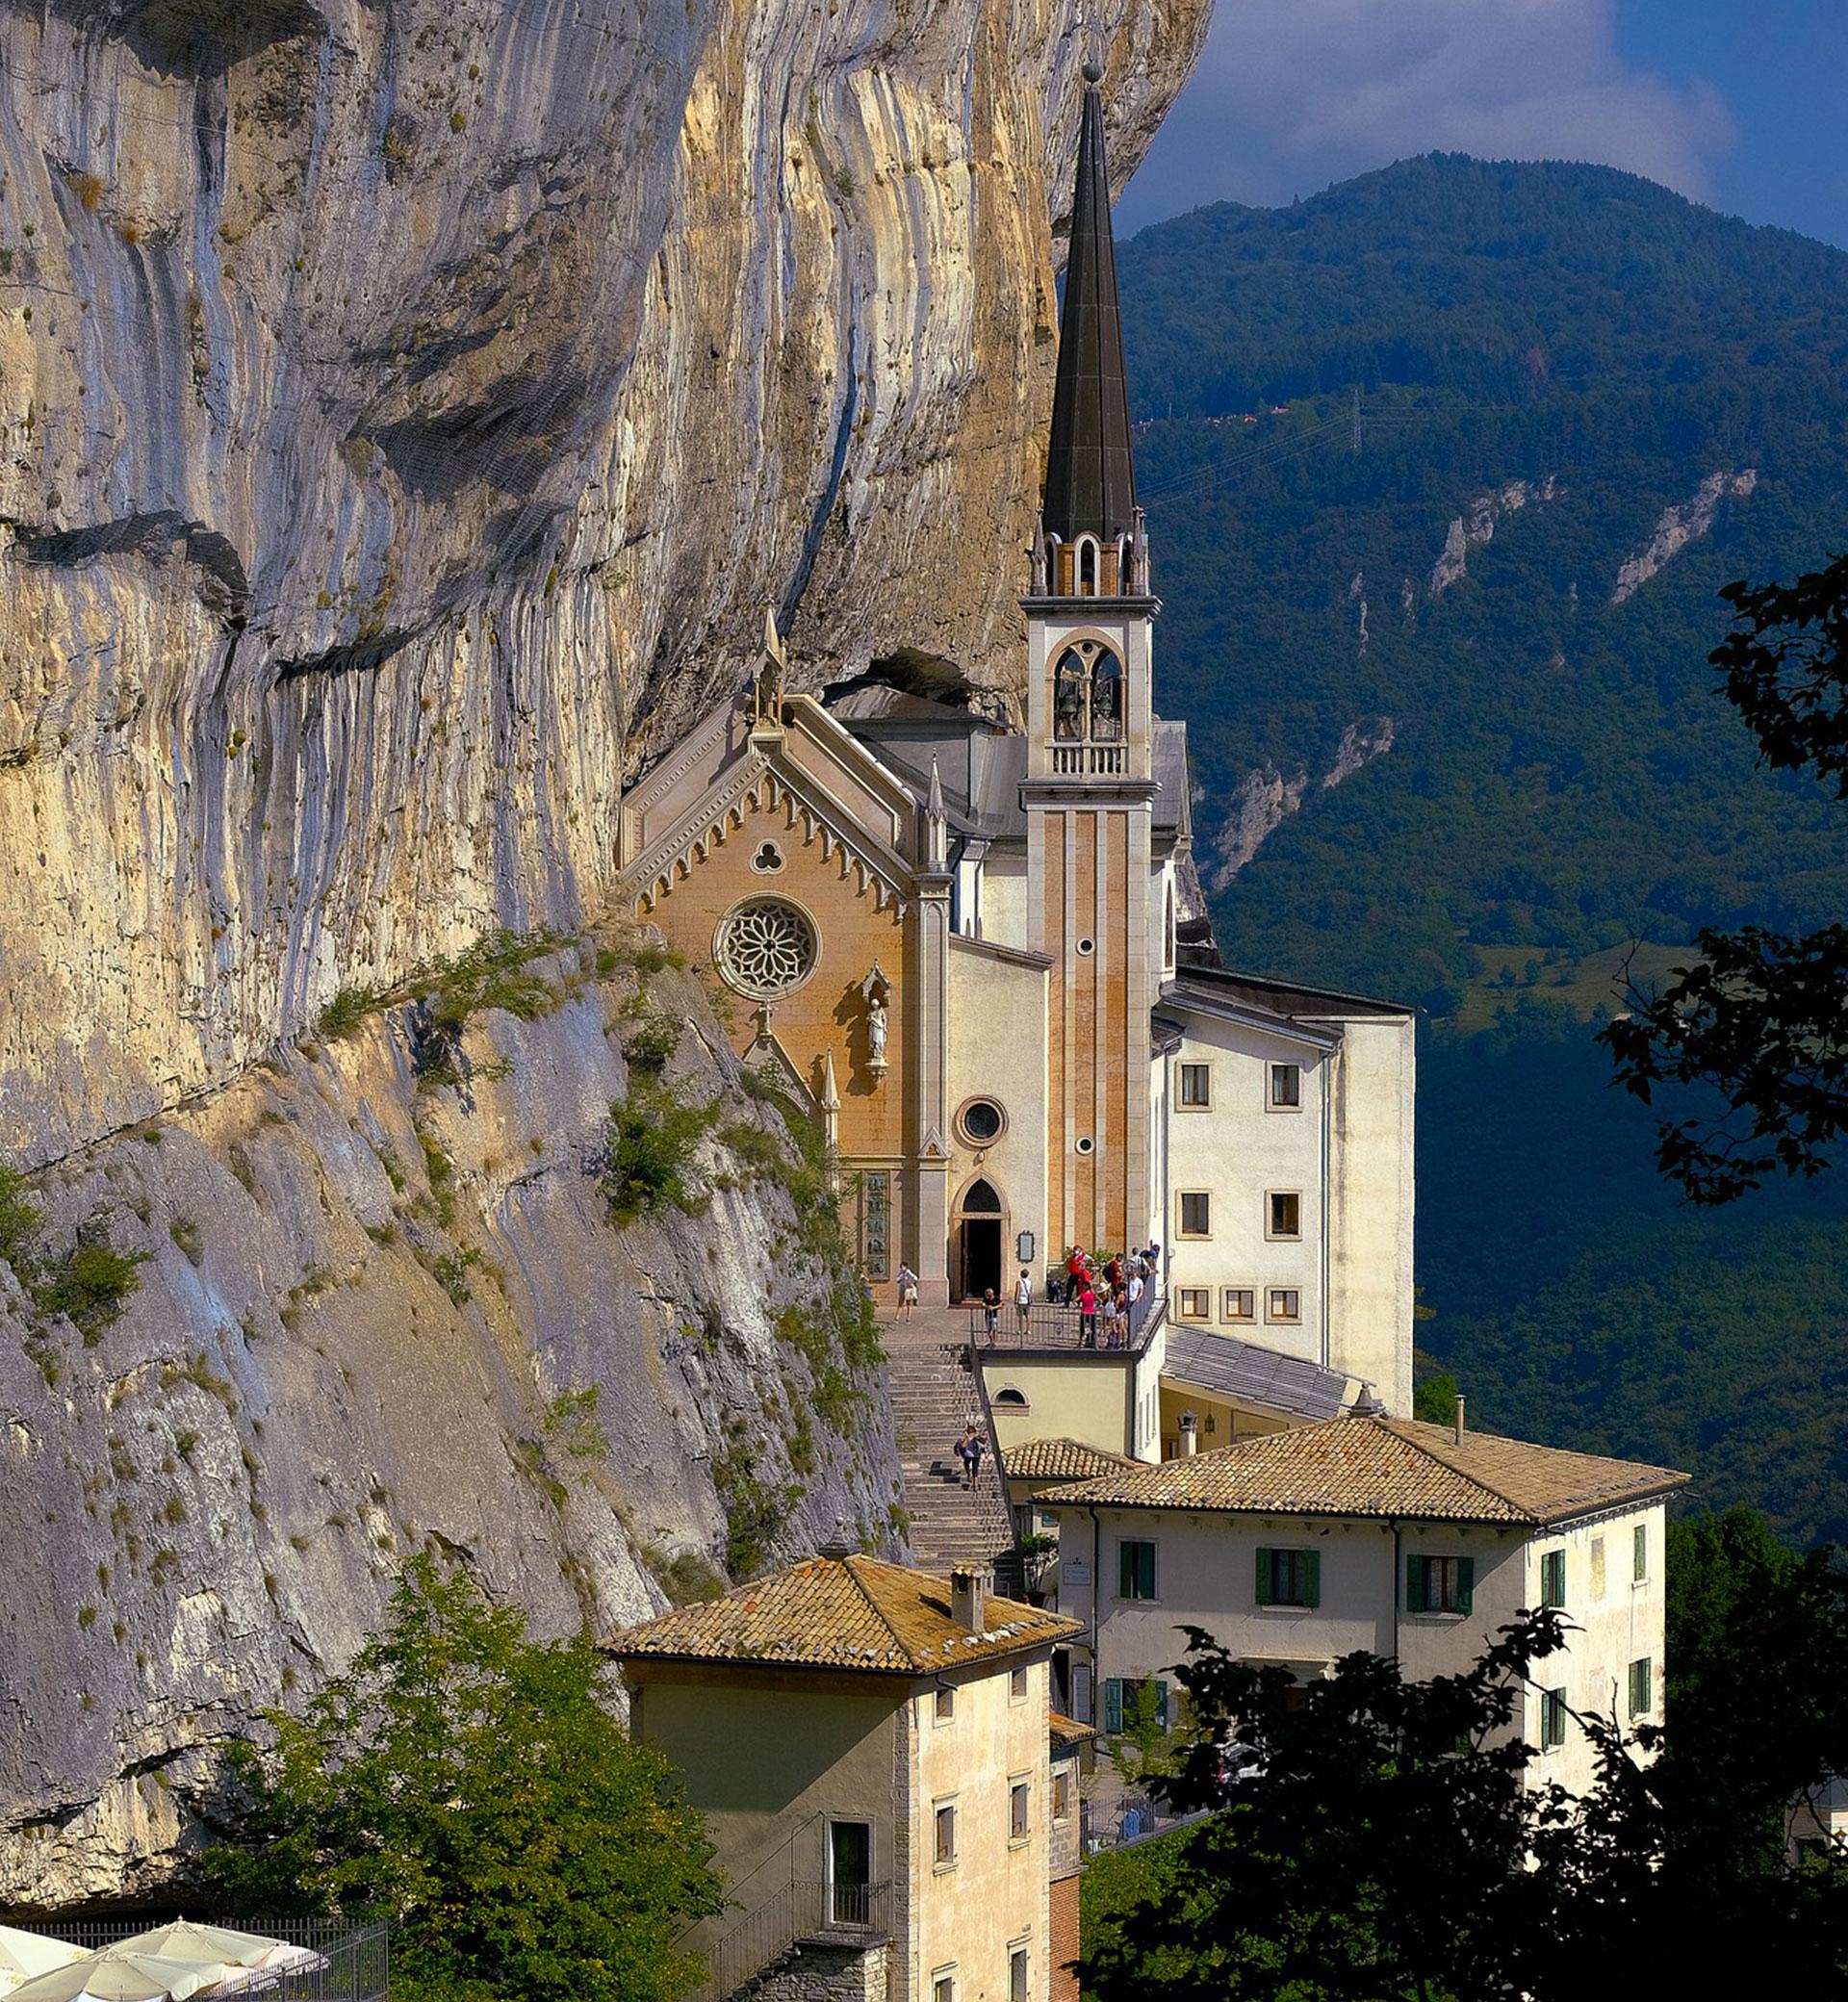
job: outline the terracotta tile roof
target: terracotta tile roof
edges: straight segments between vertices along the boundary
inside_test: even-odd
[[[1064,1754],[1096,1738],[1099,1734],[1096,1727],[1068,1717],[1057,1712],[1049,1712],[1048,1720],[1051,1750],[1056,1755]]]
[[[1553,1449],[1467,1430],[1459,1444],[1449,1427],[1412,1421],[1351,1416],[1243,1441],[1214,1451],[1091,1479],[1055,1490],[1045,1500],[1116,1505],[1543,1525],[1668,1492],[1689,1477],[1673,1470]]]
[[[978,1636],[951,1619],[948,1582],[940,1577],[858,1554],[841,1558],[814,1558],[737,1589],[718,1601],[686,1606],[619,1631],[603,1648],[617,1658],[639,1657],[746,1661],[902,1674],[929,1673],[973,1660],[999,1657],[1080,1632],[1081,1623],[1011,1599],[989,1596],[984,1631]]]
[[[1028,1441],[1003,1450],[1002,1457],[1006,1477],[1026,1479],[1086,1480],[1142,1464],[1131,1458],[1067,1437]]]

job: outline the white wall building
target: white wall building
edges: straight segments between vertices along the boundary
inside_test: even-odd
[[[1580,1791],[1593,1776],[1589,1743],[1569,1713],[1615,1714],[1622,1723],[1660,1722],[1664,1666],[1664,1498],[1687,1479],[1677,1472],[1401,1420],[1348,1416],[1041,1492],[1033,1505],[1060,1521],[1057,1609],[1085,1624],[1069,1664],[1072,1711],[1113,1732],[1142,1682],[1156,1683],[1170,1722],[1178,1722],[1173,1667],[1184,1652],[1183,1627],[1200,1627],[1242,1660],[1284,1665],[1308,1681],[1355,1650],[1398,1658],[1419,1680],[1467,1669],[1522,1609],[1557,1604],[1578,1631],[1536,1671],[1540,1686],[1525,1696],[1519,1730],[1540,1751],[1532,1774]]]

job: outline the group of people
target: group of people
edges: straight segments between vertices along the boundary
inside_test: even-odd
[[[1054,1269],[1045,1282],[1048,1301],[1078,1308],[1079,1347],[1095,1348],[1101,1347],[1124,1348],[1131,1337],[1133,1313],[1143,1293],[1156,1282],[1163,1249],[1157,1243],[1123,1253],[1088,1254],[1082,1245],[1073,1245],[1063,1269]],[[1029,1270],[1023,1267],[1013,1290],[1018,1331],[1023,1338],[1029,1328],[1036,1289]],[[990,1347],[996,1344],[1001,1306],[994,1289],[986,1289],[983,1301],[986,1344]]]
[[[1048,1296],[1078,1308],[1080,1348],[1114,1348],[1126,1346],[1130,1338],[1134,1312],[1144,1292],[1156,1282],[1163,1249],[1157,1243],[1123,1253],[1088,1254],[1081,1245],[1072,1245],[1062,1274],[1054,1273],[1048,1280]]]

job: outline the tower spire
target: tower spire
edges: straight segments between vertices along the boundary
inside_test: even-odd
[[[1086,533],[1113,543],[1137,526],[1126,379],[1117,295],[1098,64],[1090,61],[1084,67],[1085,88],[1042,516],[1043,528],[1065,544]]]

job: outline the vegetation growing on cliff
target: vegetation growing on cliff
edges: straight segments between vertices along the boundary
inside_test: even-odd
[[[76,1325],[86,1347],[93,1346],[119,1315],[141,1282],[138,1269],[152,1255],[145,1251],[116,1252],[109,1243],[106,1221],[97,1218],[79,1230],[69,1249],[48,1258],[41,1254],[43,1213],[30,1195],[28,1180],[16,1170],[0,1165],[0,1260],[11,1267],[30,1304],[28,1348],[48,1383],[56,1383],[59,1373],[46,1323],[63,1316]]]
[[[251,1808],[236,1842],[208,1853],[207,1874],[228,1912],[325,1914],[354,1923],[392,1919],[393,1990],[444,2002],[527,2002],[566,1994],[591,2002],[672,2002],[698,1979],[698,1962],[674,1946],[687,1923],[723,1906],[709,1840],[658,1755],[629,1740],[612,1714],[607,1672],[585,1639],[540,1644],[526,1638],[524,1614],[489,1604],[472,1583],[418,1555],[406,1566],[385,1629],[369,1639],[346,1674],[328,1682],[298,1719],[275,1713],[276,1749],[268,1758],[244,1748],[237,1758]]]

